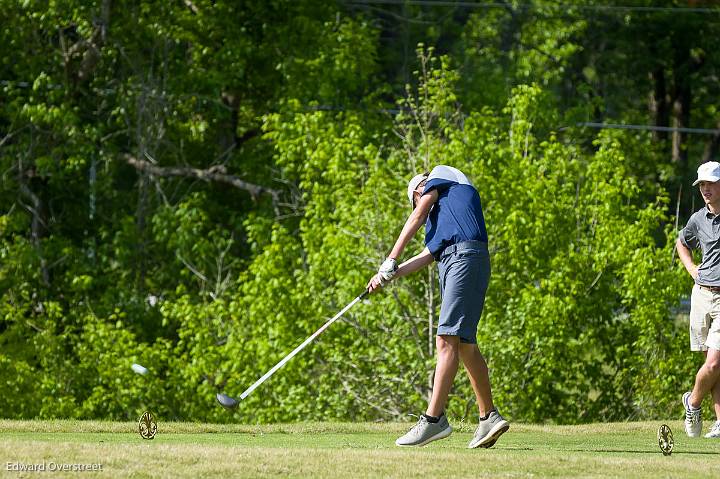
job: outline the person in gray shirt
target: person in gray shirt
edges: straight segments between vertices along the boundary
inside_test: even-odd
[[[699,437],[702,431],[701,406],[704,396],[711,392],[713,398],[716,421],[705,438],[720,438],[720,162],[707,162],[698,167],[698,177],[693,186],[697,185],[706,205],[692,215],[684,229],[680,233],[676,243],[679,258],[695,282],[691,297],[690,326],[690,345],[692,351],[702,351],[705,356],[704,363],[697,373],[692,391],[684,394],[682,399],[685,410],[685,431],[689,437]],[[701,263],[696,266],[691,252],[698,249],[703,253]]]

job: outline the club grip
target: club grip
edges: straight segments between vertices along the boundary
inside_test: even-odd
[[[365,298],[369,293],[369,289],[366,288],[364,292],[360,295],[357,297],[361,300]]]

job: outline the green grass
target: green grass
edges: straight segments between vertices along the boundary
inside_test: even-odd
[[[0,477],[28,477],[28,473],[8,471],[8,464],[102,464],[102,472],[83,472],[82,477],[320,477],[336,478],[391,477],[720,477],[720,440],[686,438],[680,421],[668,422],[675,435],[675,449],[671,456],[663,456],[658,448],[656,435],[660,422],[597,424],[578,426],[549,426],[512,424],[511,428],[492,449],[465,449],[472,432],[472,424],[454,424],[456,430],[449,438],[421,448],[399,448],[393,445],[395,438],[406,431],[410,424],[362,423],[316,423],[256,426],[159,422],[157,437],[151,441],[140,439],[136,423],[89,421],[20,421],[0,420]],[[78,472],[52,473],[52,477],[77,477]]]

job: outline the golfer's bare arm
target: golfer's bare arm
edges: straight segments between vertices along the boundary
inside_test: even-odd
[[[437,191],[433,190],[419,199],[415,208],[406,221],[400,234],[389,256],[394,259],[397,259],[425,221],[433,204],[437,201],[438,196]],[[426,266],[433,262],[434,258],[426,246],[422,252],[399,265],[395,278],[405,276]],[[381,288],[383,284],[379,275],[375,275],[369,282],[367,286],[368,290],[372,293]]]
[[[398,259],[401,255],[407,245],[412,239],[420,228],[425,222],[432,206],[438,199],[438,192],[434,189],[419,199],[415,208],[406,221],[400,234],[397,239],[393,248],[388,256],[389,258]]]
[[[410,274],[430,264],[434,261],[434,258],[427,247],[425,247],[422,252],[399,265],[395,277],[396,278],[402,277]]]
[[[680,239],[678,238],[676,242],[676,247],[680,261],[681,261],[685,268],[692,277],[693,279],[697,279],[697,274],[698,266],[694,263],[692,255],[692,251],[684,245]]]

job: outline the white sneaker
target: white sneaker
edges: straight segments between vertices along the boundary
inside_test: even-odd
[[[442,414],[438,423],[431,423],[422,415],[416,424],[408,433],[396,440],[396,446],[423,446],[433,441],[448,437],[452,433],[452,428],[449,423],[445,414]]]
[[[720,420],[717,420],[714,424],[710,431],[703,437],[707,438],[720,438]]]
[[[487,419],[480,421],[473,438],[470,442],[467,447],[472,448],[482,447],[483,448],[489,448],[493,446],[501,435],[509,429],[509,423],[494,409],[489,415]]]
[[[683,395],[682,400],[685,410],[685,428],[686,434],[690,437],[699,437],[701,434],[702,428],[701,409],[692,407],[689,403],[689,400],[691,393],[687,392]]]

